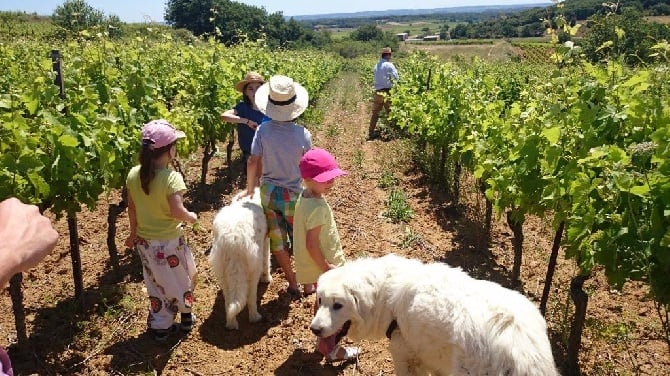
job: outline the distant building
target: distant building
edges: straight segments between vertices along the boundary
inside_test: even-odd
[[[436,41],[440,40],[440,36],[438,35],[428,35],[423,37],[423,41]]]
[[[396,36],[399,41],[406,41],[410,35],[406,32],[402,33],[397,33]]]

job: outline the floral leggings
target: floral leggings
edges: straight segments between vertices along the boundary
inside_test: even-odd
[[[171,327],[178,312],[187,313],[191,312],[193,300],[193,294],[197,273],[194,258],[183,237],[170,240],[141,240],[135,245],[142,261],[144,281],[149,297],[150,304],[148,319],[148,327],[154,329],[166,329]]]

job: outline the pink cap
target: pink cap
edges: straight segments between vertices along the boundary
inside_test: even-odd
[[[153,120],[145,124],[142,129],[142,142],[149,142],[149,148],[153,150],[161,148],[171,144],[178,139],[186,137],[184,132],[177,130],[165,119],[159,119],[157,120]]]
[[[337,177],[347,174],[346,172],[340,169],[334,157],[330,153],[323,149],[317,148],[313,148],[303,155],[300,161],[299,166],[301,172],[301,176],[304,180],[308,178],[320,183],[325,183]]]

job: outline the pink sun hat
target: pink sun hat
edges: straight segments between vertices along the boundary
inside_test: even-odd
[[[186,137],[185,133],[176,129],[166,119],[159,119],[157,120],[153,120],[145,124],[142,129],[142,142],[149,142],[149,148],[153,150],[161,148],[171,144],[177,140]]]
[[[313,148],[303,155],[300,161],[299,166],[301,173],[301,177],[304,179],[311,179],[319,183],[325,183],[337,177],[348,174],[339,168],[336,160],[328,151],[318,148]]]

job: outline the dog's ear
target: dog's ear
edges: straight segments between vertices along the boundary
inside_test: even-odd
[[[364,317],[369,317],[371,311],[374,307],[378,292],[372,280],[370,280],[370,276],[361,275],[357,278],[353,278],[348,281],[346,288],[347,294],[354,305],[352,314],[354,315],[353,319],[360,320]]]
[[[360,308],[360,304],[358,295],[355,290],[349,288],[347,292],[350,297],[352,302],[353,302],[355,311],[358,311]]]
[[[362,315],[361,310],[365,310],[365,304],[362,304],[358,291],[355,286],[348,285],[345,291],[349,301],[352,305],[351,310],[350,308],[351,315],[350,319],[355,322],[362,322]]]

